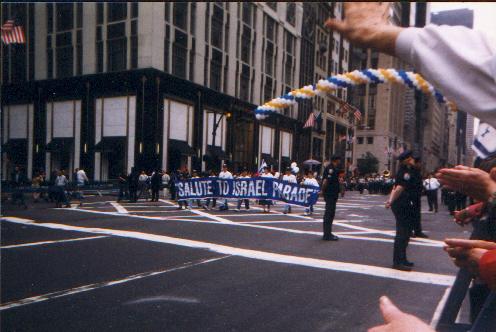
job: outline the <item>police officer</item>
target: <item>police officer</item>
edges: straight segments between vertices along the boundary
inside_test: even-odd
[[[427,238],[429,237],[422,231],[421,220],[421,200],[423,188],[423,184],[421,172],[421,159],[419,155],[413,154],[412,156],[414,159],[414,166],[411,171],[414,184],[414,188],[411,193],[412,202],[414,209],[415,217],[413,227],[413,233],[412,237]]]
[[[322,191],[325,202],[325,211],[323,219],[323,240],[328,241],[337,241],[339,238],[332,233],[332,226],[335,215],[336,205],[340,191],[339,176],[339,166],[341,161],[340,157],[335,155],[331,159],[331,163],[325,167],[323,175]]]
[[[415,184],[412,172],[415,162],[410,151],[404,151],[398,158],[401,164],[396,176],[395,187],[391,193],[389,200],[386,203],[386,208],[391,207],[396,220],[396,234],[394,242],[393,268],[404,271],[410,271],[413,264],[407,260],[406,251],[410,237],[413,224],[415,221],[415,214],[412,202],[411,192],[415,189]]]

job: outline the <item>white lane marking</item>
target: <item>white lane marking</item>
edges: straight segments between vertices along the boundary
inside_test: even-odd
[[[187,298],[172,296],[151,296],[153,297],[149,297],[141,298],[136,300],[130,301],[123,303],[125,305],[147,304],[153,303],[168,302],[173,302],[191,304],[197,304],[201,302],[198,299],[194,298]]]
[[[116,209],[118,213],[127,214],[128,212],[129,211],[120,204],[116,202],[111,202],[110,204]]]
[[[216,224],[244,227],[259,228],[289,233],[315,235],[322,236],[321,232],[302,231],[288,228],[279,228],[266,226],[250,223],[227,221],[228,222],[221,221],[186,219],[179,219],[176,221],[188,221],[196,223],[201,223]],[[164,217],[156,216],[148,216],[128,214],[125,215],[114,212],[92,211],[79,209],[78,212],[109,215],[114,216],[122,216],[141,219],[152,220],[161,220],[165,221]],[[344,224],[345,221],[340,220],[333,223],[335,225],[363,231],[368,231],[389,236],[395,236],[389,233],[390,231],[377,230],[368,228]],[[343,235],[342,238],[379,242],[393,243],[394,239],[389,239]],[[444,242],[442,241],[429,240],[431,242],[417,242],[412,239],[411,238],[410,245],[414,245],[432,247],[444,247]],[[219,219],[228,220],[220,217],[210,218],[208,213],[204,213],[205,216],[210,219]],[[316,220],[312,218],[307,218],[314,222]]]
[[[433,314],[430,325],[433,329],[436,327],[439,321],[442,311],[444,308],[452,288],[451,286],[447,288],[446,289],[437,306]]]
[[[76,294],[114,285],[121,284],[148,277],[159,275],[192,267],[220,260],[231,256],[229,254],[224,256],[210,259],[188,262],[175,267],[159,271],[147,272],[137,274],[129,276],[123,279],[97,283],[82,286],[74,288],[31,297],[7,303],[0,305],[0,311],[14,308],[34,303],[44,302],[45,301],[70,295]]]
[[[198,210],[193,209],[188,211],[204,217],[215,220],[219,222],[225,223],[232,224],[233,222],[227,219],[223,218],[219,216],[212,215],[208,213]],[[174,204],[171,202],[163,199],[159,199],[159,201],[169,204]]]
[[[281,223],[286,224],[305,223],[322,223],[322,221],[320,221],[314,220],[316,221],[308,220],[278,220],[276,221],[248,221],[238,222],[236,223],[243,224],[279,224]]]
[[[91,237],[87,237],[61,240],[45,241],[32,243],[28,243],[13,245],[4,246],[0,247],[0,249],[10,249],[14,248],[27,247],[34,246],[51,244],[60,243],[72,242],[88,240],[103,238],[107,238],[109,236],[95,236]]]
[[[445,286],[451,286],[454,280],[454,276],[422,272],[405,272],[382,267],[360,264],[310,258],[273,253],[255,250],[245,249],[211,243],[146,233],[110,229],[94,228],[88,228],[63,224],[51,223],[36,223],[32,220],[13,217],[8,217],[1,220],[10,222],[28,225],[33,225],[47,228],[117,236],[121,237],[174,245],[207,250],[226,255],[231,255],[254,259],[330,270],[354,273],[397,280],[438,285]]]

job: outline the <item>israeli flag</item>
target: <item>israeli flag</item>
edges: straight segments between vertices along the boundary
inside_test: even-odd
[[[491,156],[496,154],[496,129],[486,123],[480,123],[476,136],[473,143],[472,148],[477,154],[480,158],[485,159]]]
[[[265,161],[263,160],[265,159],[262,159],[261,164],[259,168],[258,173],[262,173],[264,168],[268,166],[267,165]]]

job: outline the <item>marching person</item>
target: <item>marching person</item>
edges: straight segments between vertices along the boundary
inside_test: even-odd
[[[333,221],[335,216],[336,206],[340,191],[339,176],[340,172],[338,168],[341,162],[341,157],[335,154],[331,159],[331,163],[324,169],[322,187],[322,191],[325,202],[325,211],[323,219],[323,240],[328,241],[337,241],[339,238],[332,233],[332,229]]]
[[[287,182],[296,184],[297,182],[296,176],[291,172],[291,168],[287,167],[285,173],[283,176],[282,180]],[[284,207],[284,211],[283,212],[284,214],[291,213],[291,205],[288,203],[286,203]]]
[[[308,171],[302,183],[303,185],[319,187],[320,188],[318,181],[316,180],[312,171]],[[313,207],[313,205],[308,206],[310,207],[305,208],[305,215],[312,215],[314,210]]]
[[[227,164],[223,164],[222,167],[222,171],[220,172],[218,177],[225,180],[228,179],[233,179],[233,175],[232,174],[228,169]],[[227,199],[225,199],[223,204],[219,207],[219,210],[228,210],[228,203]]]
[[[164,168],[162,178],[162,182],[163,196],[165,200],[169,194],[169,190],[170,180],[171,180],[170,176]]]
[[[210,203],[212,200],[212,207],[213,209],[216,205],[216,203],[217,199],[214,197],[212,198],[207,198],[203,207],[206,210],[210,210]],[[217,177],[214,171],[213,170],[209,172],[209,178]]]
[[[263,206],[263,212],[266,213],[270,213],[270,207],[273,203],[272,200],[266,199],[260,199],[259,202],[259,204]],[[267,178],[272,178],[274,177],[267,166],[263,166],[262,169],[262,173],[260,176],[260,177]]]
[[[429,207],[429,211],[434,211],[436,214],[438,211],[438,189],[440,188],[440,184],[438,180],[434,177],[432,173],[430,174],[429,174],[427,179],[424,180],[423,185],[426,192]]]
[[[155,172],[152,174],[150,182],[152,194],[151,202],[158,202],[160,189],[162,182],[162,177],[161,170],[157,168]]]
[[[244,202],[246,210],[250,210],[249,199],[245,198],[246,199],[238,199],[236,212],[237,211],[240,211],[241,206],[243,202]],[[243,170],[238,178],[239,179],[247,179],[251,178],[249,174],[248,173],[247,169],[243,169]]]
[[[406,150],[398,158],[401,164],[396,176],[395,187],[391,193],[389,200],[386,203],[386,208],[391,208],[396,220],[396,234],[394,242],[393,265],[394,269],[405,271],[411,271],[413,264],[407,260],[406,251],[411,234],[412,228],[416,217],[412,200],[411,194],[415,189],[415,179],[412,175],[415,162],[410,151]]]

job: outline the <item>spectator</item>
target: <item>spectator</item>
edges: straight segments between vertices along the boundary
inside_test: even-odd
[[[164,169],[162,173],[162,182],[163,196],[165,200],[169,195],[170,181],[170,176],[165,169]]]
[[[151,201],[154,202],[158,202],[159,197],[159,193],[162,182],[162,174],[160,169],[157,169],[152,175],[150,180],[152,195]]]
[[[13,191],[12,194],[12,203],[15,204],[17,203],[20,206],[24,206],[22,207],[27,208],[27,206],[25,202],[24,194],[21,187],[27,183],[27,179],[24,173],[21,169],[20,166],[15,166],[14,170],[11,176],[11,183]]]
[[[128,198],[129,194],[128,187],[128,181],[126,176],[125,173],[121,173],[118,178],[119,192],[117,202],[119,202],[124,199]]]
[[[433,212],[433,209],[436,214],[438,211],[438,189],[440,188],[440,184],[438,180],[432,175],[434,174],[429,174],[428,178],[424,180],[423,185],[426,192],[429,207],[429,211]]]
[[[63,170],[60,170],[55,180],[55,185],[57,196],[57,202],[56,206],[61,208],[62,204],[62,202],[65,207],[70,207],[68,195],[67,191],[67,186],[69,182],[66,176],[65,175]]]
[[[137,194],[139,178],[139,175],[135,167],[131,167],[131,172],[128,176],[128,180],[129,196],[130,202],[137,202],[138,198]]]
[[[145,171],[142,171],[138,179],[138,186],[139,192],[138,199],[143,197],[144,196],[146,202],[148,200],[149,196],[149,177],[146,173]]]
[[[32,187],[35,191],[33,193],[33,200],[36,204],[38,202],[41,194],[39,190],[40,190],[41,186],[42,185],[44,180],[41,172],[38,172],[36,176],[32,179]]]

